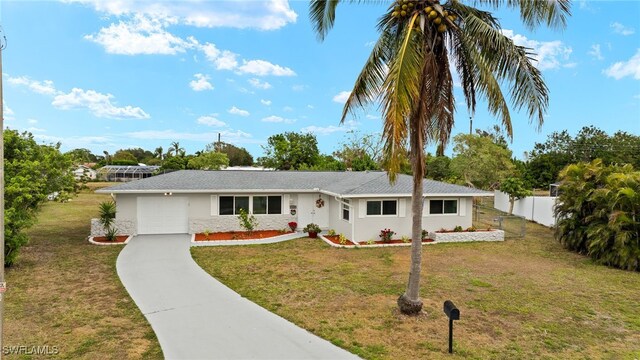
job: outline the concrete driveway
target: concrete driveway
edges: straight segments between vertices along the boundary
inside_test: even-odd
[[[166,359],[358,359],[355,355],[337,347],[242,297],[209,275],[192,260],[189,250],[190,243],[188,235],[145,235],[134,237],[122,251],[117,260],[117,271],[124,286],[150,323],[158,338]]]

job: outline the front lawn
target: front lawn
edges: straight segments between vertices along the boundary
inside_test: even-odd
[[[205,270],[247,298],[338,345],[367,359],[415,359],[452,358],[447,352],[447,320],[441,309],[445,299],[452,299],[461,310],[461,320],[455,323],[454,358],[498,359],[513,358],[592,358],[631,359],[640,358],[640,274],[595,265],[587,258],[566,251],[553,239],[551,230],[528,222],[526,238],[493,243],[438,244],[423,247],[423,295],[425,315],[415,318],[408,318],[397,314],[395,301],[405,288],[410,255],[410,248],[336,249],[317,239],[306,238],[271,245],[192,248],[193,257]]]
[[[6,271],[8,289],[5,298],[5,330],[3,346],[42,346],[57,347],[60,353],[57,357],[71,359],[85,358],[89,359],[162,358],[161,350],[153,331],[120,282],[115,269],[115,261],[123,246],[93,246],[86,240],[90,230],[90,218],[98,216],[98,203],[108,199],[108,195],[100,195],[85,190],[79,196],[66,203],[52,202],[45,204],[39,217],[39,223],[29,230],[30,244],[22,248],[16,265]],[[93,187],[105,185],[90,183]]]

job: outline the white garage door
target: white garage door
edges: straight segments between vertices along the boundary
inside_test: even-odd
[[[188,233],[188,201],[187,197],[166,196],[159,196],[155,197],[138,197],[137,206],[138,234],[165,234]]]

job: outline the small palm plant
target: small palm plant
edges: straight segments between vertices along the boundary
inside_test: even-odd
[[[115,241],[117,233],[117,229],[113,226],[115,221],[116,213],[116,204],[112,201],[107,201],[100,203],[99,207],[100,215],[100,222],[104,229],[105,233],[105,237],[110,241]]]

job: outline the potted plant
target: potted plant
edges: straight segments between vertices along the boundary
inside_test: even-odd
[[[318,224],[310,223],[304,227],[303,231],[308,233],[310,238],[317,238],[317,234],[322,231],[321,230]]]
[[[295,232],[297,228],[297,222],[291,221],[293,222],[289,222],[288,225],[292,232]]]

